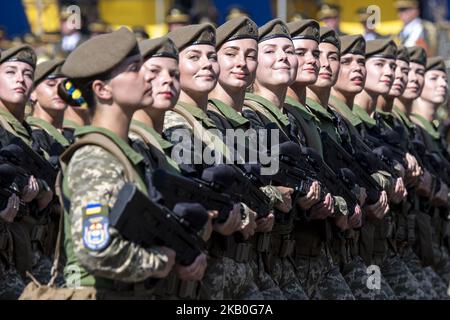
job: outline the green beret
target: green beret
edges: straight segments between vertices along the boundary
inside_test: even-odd
[[[422,47],[418,46],[412,46],[414,47],[409,47],[407,48],[410,58],[410,62],[413,62],[421,65],[425,67],[426,67],[427,61],[427,57],[426,52]]]
[[[35,87],[42,81],[49,78],[57,78],[64,77],[61,71],[61,67],[65,60],[63,59],[51,59],[38,64],[35,71],[34,78],[34,85]]]
[[[201,24],[196,24],[182,27],[174,30],[166,35],[172,40],[179,51],[181,51],[188,46],[204,44],[211,45],[215,47],[216,43],[216,29],[212,24],[208,23]]]
[[[408,63],[410,62],[410,59],[408,51],[406,47],[402,45],[398,45],[397,48],[397,60],[402,60]]]
[[[371,40],[366,42],[366,58],[379,57],[389,59],[396,59],[397,47],[393,40],[387,39],[377,39],[375,40]]]
[[[280,37],[284,37],[290,39],[291,39],[289,30],[285,23],[282,20],[278,19],[273,19],[262,26],[258,29],[259,37],[259,42],[262,42],[271,39]]]
[[[62,67],[62,73],[69,78],[74,79],[84,79],[107,73],[116,67],[126,58],[133,55],[140,54],[134,33],[125,27],[121,28],[111,33],[96,36],[83,43],[70,53]]]
[[[308,39],[313,40],[319,43],[320,39],[320,27],[318,22],[314,20],[310,19],[307,19],[299,21],[294,21],[287,24],[291,36],[293,40],[296,39]]]
[[[447,69],[444,61],[442,57],[436,56],[437,57],[432,57],[428,59],[427,58],[426,71],[436,70],[439,70],[445,72],[446,72],[446,68]]]
[[[341,55],[350,54],[358,55],[362,55],[365,56],[366,52],[366,42],[364,38],[360,35],[346,35],[340,37],[342,47],[341,48]]]
[[[1,52],[0,57],[0,64],[10,61],[18,61],[27,63],[33,67],[34,68],[36,67],[36,63],[37,59],[35,52],[31,46],[23,44],[9,49]]]
[[[338,35],[336,31],[331,28],[325,27],[320,27],[320,43],[329,43],[333,45],[340,50],[341,50],[341,42]]]
[[[147,39],[139,42],[139,49],[142,56],[144,60],[154,57],[167,57],[172,58],[178,60],[178,50],[172,40],[166,36],[152,39]]]
[[[253,39],[258,41],[258,26],[252,20],[247,17],[239,17],[230,20],[220,26],[217,30],[217,36],[216,47],[219,48],[226,42],[238,39]]]

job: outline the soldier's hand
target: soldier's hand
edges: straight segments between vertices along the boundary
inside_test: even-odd
[[[16,194],[12,194],[8,199],[7,205],[6,208],[1,211],[0,212],[0,220],[2,220],[8,223],[12,223],[18,212],[19,208],[19,203],[20,199],[19,198]]]
[[[325,219],[330,216],[334,214],[334,200],[330,193],[328,193],[325,197],[324,201],[323,202],[313,206],[311,209],[310,215],[311,219]]]
[[[422,169],[418,163],[417,159],[412,155],[410,153],[406,153],[405,157],[408,165],[406,174],[405,179],[405,187],[409,187],[413,186],[417,184],[421,175],[423,174],[423,170]]]
[[[429,197],[431,196],[432,188],[432,177],[429,171],[425,170],[423,174],[419,179],[419,182],[415,190],[416,190],[417,194],[424,197]]]
[[[389,210],[388,199],[387,195],[385,191],[382,191],[379,200],[375,203],[371,205],[366,204],[364,207],[366,213],[369,218],[382,219],[384,216]]]
[[[240,232],[242,233],[245,240],[249,239],[252,235],[253,236],[256,231],[257,226],[256,222],[256,218],[257,214],[256,212],[250,209],[248,209],[248,223],[244,225],[241,224],[241,230]]]
[[[256,220],[257,228],[256,227],[256,232],[260,232],[265,233],[272,231],[273,225],[274,225],[275,217],[273,213],[271,212],[266,217]]]
[[[320,184],[318,181],[314,181],[311,186],[307,195],[302,197],[299,197],[298,201],[298,205],[304,210],[309,210],[309,209],[320,201],[320,195],[321,189]]]
[[[53,192],[50,190],[47,190],[39,192],[39,198],[35,198],[37,199],[38,210],[42,210],[48,206],[49,204],[53,199]]]
[[[367,199],[367,192],[366,188],[362,187],[359,187],[359,189],[358,202],[361,207],[364,206],[365,203]]]
[[[197,256],[193,263],[191,265],[187,266],[176,265],[175,269],[177,273],[179,278],[182,280],[188,280],[199,281],[203,278],[207,265],[207,258],[206,254],[202,253],[201,254]]]
[[[35,199],[39,192],[39,186],[37,180],[33,177],[35,176],[30,176],[28,183],[24,188],[22,192],[22,200],[26,203],[28,203]]]
[[[280,186],[277,186],[277,189],[281,192],[283,201],[282,203],[278,202],[275,206],[277,209],[284,213],[288,213],[292,208],[292,200],[291,195],[292,195],[294,191],[292,188]]]
[[[167,256],[167,261],[163,269],[161,270],[156,271],[153,275],[153,277],[159,278],[163,278],[167,276],[175,265],[175,261],[176,253],[173,249],[163,246],[159,247],[158,248],[158,249],[163,255]]]
[[[403,180],[402,178],[398,178],[396,181],[396,182],[394,190],[389,197],[392,202],[393,203],[397,204],[401,202],[407,195],[407,191],[404,185]]]
[[[431,201],[431,203],[432,205],[437,207],[446,206],[448,205],[448,185],[441,181],[441,185],[439,190],[434,196]]]
[[[349,227],[353,229],[356,228],[360,228],[362,225],[362,211],[359,205],[356,205],[355,208],[353,215],[349,218]]]
[[[208,210],[208,221],[202,235],[202,239],[205,241],[208,241],[211,236],[213,229],[213,219],[215,219],[218,215],[218,211],[216,210]]]
[[[213,226],[214,230],[214,231],[218,232],[223,235],[227,236],[232,234],[237,231],[239,231],[241,226],[241,205],[240,203],[236,203],[233,208],[230,212],[228,217],[226,221],[222,223],[214,222]]]

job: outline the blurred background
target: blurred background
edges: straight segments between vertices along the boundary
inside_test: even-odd
[[[0,19],[0,48],[7,48],[16,44],[25,42],[35,47],[41,60],[58,56],[65,56],[80,43],[92,36],[113,30],[121,25],[126,25],[133,29],[140,38],[163,36],[171,29],[191,23],[209,22],[219,25],[231,18],[241,15],[248,15],[260,26],[272,18],[279,17],[286,21],[309,18],[318,19],[324,25],[330,26],[342,33],[362,33],[369,39],[379,37],[391,36],[399,42],[406,41],[400,36],[404,26],[417,15],[428,27],[422,38],[415,41],[424,46],[430,54],[440,54],[446,57],[450,56],[450,33],[449,12],[450,0],[430,0],[426,1],[412,0],[328,0],[210,0],[32,0],[10,0],[1,2]],[[377,12],[373,16],[375,20],[373,28],[367,28],[368,11],[375,4]],[[404,10],[411,6],[418,13],[405,17]]]

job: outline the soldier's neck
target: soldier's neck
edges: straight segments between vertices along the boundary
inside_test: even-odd
[[[380,95],[377,100],[377,104],[376,106],[377,110],[380,110],[384,112],[391,113],[394,105],[394,97],[387,95],[388,96]]]
[[[412,110],[412,108],[413,100],[408,100],[401,98],[396,98],[394,101],[394,105],[401,111],[407,115],[408,116],[411,114]]]
[[[292,98],[304,105],[305,105],[306,101],[306,86],[301,83],[296,82],[293,84],[288,88],[287,95]]]
[[[165,110],[159,110],[152,108],[148,107],[148,108],[140,110],[137,110],[133,115],[133,120],[136,120],[141,122],[152,128],[156,131],[161,134],[163,130],[163,129]]]
[[[128,133],[131,120],[134,110],[123,109],[115,105],[109,105],[105,106],[97,105],[92,121],[92,126],[106,129],[114,133],[122,139],[128,143]]]
[[[64,116],[64,120],[69,120],[80,126],[84,126],[90,124],[91,121],[88,109],[83,109],[69,106],[65,111]]]
[[[345,93],[334,88],[332,88],[331,91],[331,95],[344,102],[351,111],[353,108],[353,107],[355,96],[354,94]]]
[[[237,112],[241,113],[245,97],[245,87],[241,88],[225,87],[218,83],[214,89],[209,96],[211,98],[217,99],[221,101],[227,105],[233,108]]]
[[[33,117],[41,119],[52,125],[57,129],[61,130],[63,126],[64,115],[64,111],[60,110],[47,110],[43,108],[38,104],[40,103],[36,103],[34,108]]]
[[[368,91],[367,90],[363,90],[362,92],[355,96],[354,103],[355,104],[359,106],[366,111],[369,115],[369,116],[373,116],[374,112],[375,112],[377,99],[379,95]]]
[[[256,82],[254,86],[255,87],[254,94],[258,95],[268,100],[274,104],[278,109],[282,110],[284,105],[285,97],[286,99],[287,86],[275,86],[271,87],[263,86]]]
[[[25,114],[25,105],[17,104],[9,104],[5,102],[0,99],[0,108],[1,108],[10,113],[21,123],[24,121]]]
[[[325,108],[327,108],[331,91],[330,88],[324,88],[312,86],[311,86],[307,88],[306,93],[307,98],[308,98],[318,103]]]
[[[420,97],[416,100],[415,100],[412,106],[412,112],[417,114],[425,118],[426,119],[430,122],[434,121],[436,107],[434,104],[429,101],[425,100]]]
[[[183,102],[196,107],[199,108],[205,112],[206,112],[208,101],[208,93],[189,91],[181,90],[179,101]]]

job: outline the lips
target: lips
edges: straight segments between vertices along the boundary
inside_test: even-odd
[[[331,78],[331,74],[329,73],[319,73],[319,76],[320,78],[329,79]]]
[[[166,98],[171,98],[173,97],[173,93],[169,91],[162,91],[164,92],[160,92],[159,94]]]
[[[243,79],[247,77],[248,75],[247,73],[239,72],[232,72],[232,73],[235,77],[239,79]]]
[[[17,93],[23,93],[21,94],[25,93],[26,90],[24,88],[18,87],[20,88],[14,88],[14,91]]]

